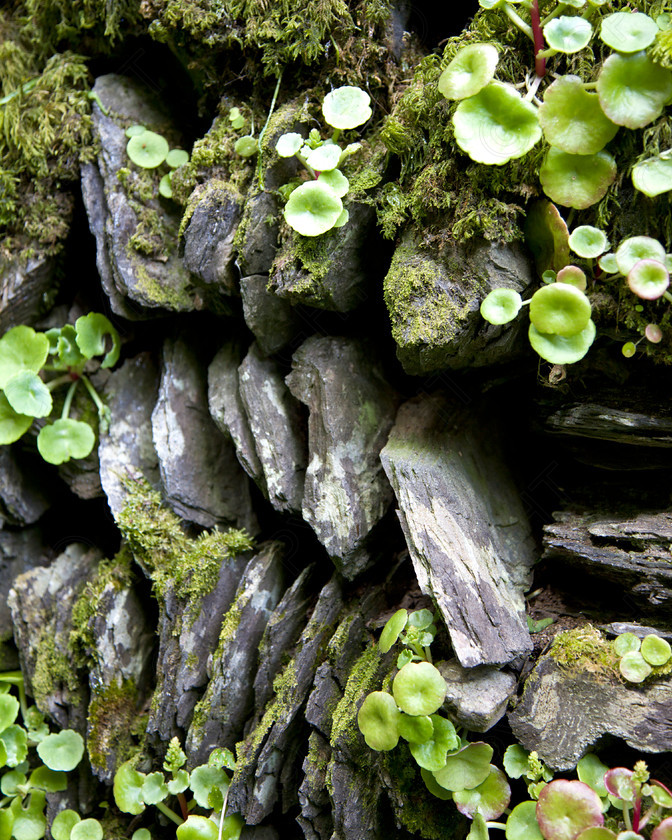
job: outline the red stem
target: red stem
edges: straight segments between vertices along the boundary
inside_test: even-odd
[[[178,800],[182,814],[184,820],[186,821],[189,815],[189,812],[186,798],[183,793],[178,793]]]
[[[541,23],[539,8],[539,0],[533,0],[531,11],[531,23],[534,39],[535,69],[536,74],[539,78],[543,78],[546,73],[546,59],[536,55],[545,48],[545,43]]]
[[[640,819],[642,800],[641,792],[640,794],[636,796],[633,809],[632,826],[634,832],[638,833],[640,825]]]

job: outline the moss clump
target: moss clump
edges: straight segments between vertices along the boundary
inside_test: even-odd
[[[225,560],[252,549],[252,540],[244,530],[234,529],[204,533],[193,539],[184,532],[179,518],[171,510],[164,506],[159,493],[151,488],[145,480],[127,477],[126,484],[128,494],[126,502],[118,518],[118,525],[135,557],[151,575],[157,596],[162,598],[168,585],[174,586],[177,596],[188,598],[201,598],[212,590],[217,581],[221,564]]]
[[[360,737],[357,721],[358,703],[370,692],[377,689],[381,674],[382,655],[377,644],[371,644],[358,659],[351,670],[345,687],[343,696],[336,706],[332,716],[332,725],[330,741],[332,747],[338,746],[351,745],[357,741]]]
[[[55,687],[61,685],[67,689],[68,695],[68,702],[77,706],[82,700],[80,684],[77,673],[69,656],[63,651],[57,648],[52,630],[48,628],[43,631],[35,647],[36,655],[34,668],[31,678],[32,695],[38,708],[45,712],[49,707],[49,703],[54,694]]]
[[[88,720],[87,751],[94,771],[103,772],[113,768],[108,768],[108,760],[114,746],[118,765],[127,760],[137,747],[133,733],[137,730],[136,722],[138,699],[137,687],[132,680],[122,680],[118,683],[114,682],[92,696],[88,710]]]
[[[554,639],[548,654],[562,667],[568,670],[589,672],[606,678],[611,677],[618,677],[618,663],[619,659],[612,646],[601,632],[590,624],[559,633]]]

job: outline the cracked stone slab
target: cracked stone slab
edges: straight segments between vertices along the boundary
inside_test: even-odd
[[[290,343],[299,330],[301,321],[291,304],[268,290],[268,275],[257,274],[241,278],[240,285],[244,318],[248,327],[255,337],[257,343],[263,354],[268,356],[278,352]]]
[[[311,337],[293,355],[292,370],[286,381],[293,395],[309,407],[308,436],[309,457],[302,507],[303,517],[311,526],[339,570],[349,580],[369,566],[372,559],[366,545],[370,533],[386,512],[394,496],[379,457],[393,423],[398,401],[395,391],[386,381],[372,348],[355,339],[331,337]]]
[[[523,593],[529,587],[530,571],[536,558],[534,543],[523,504],[499,451],[496,432],[487,418],[438,393],[403,403],[380,459],[397,496],[398,514],[421,589],[434,598],[448,630],[455,654],[463,668],[487,664],[504,664],[533,649],[526,621]]]
[[[436,666],[446,681],[447,691],[444,707],[452,720],[471,731],[486,732],[505,715],[508,702],[515,694],[517,686],[517,678],[511,673],[485,666],[465,670],[455,659],[445,662],[438,662]]]
[[[5,524],[12,526],[23,526],[35,524],[52,503],[49,494],[45,492],[44,481],[34,469],[33,462],[22,457],[21,453],[8,446],[3,446],[0,450],[0,528]]]
[[[244,528],[256,534],[257,526],[250,496],[248,479],[239,464],[232,443],[217,428],[208,412],[206,371],[193,348],[194,342],[183,338],[165,340],[158,400],[152,412],[152,431],[154,446],[158,456],[161,478],[168,503],[178,516],[206,527],[218,525]]]
[[[100,149],[97,161],[82,166],[82,192],[91,230],[96,238],[98,271],[114,312],[126,318],[144,318],[152,310],[190,311],[201,305],[189,271],[177,252],[180,213],[161,202],[158,194],[145,202],[145,206],[156,215],[164,229],[162,236],[163,244],[161,255],[155,258],[141,254],[129,244],[139,222],[139,210],[129,198],[119,177],[120,170],[134,167],[126,153],[127,138],[124,130],[130,124],[141,124],[163,135],[174,135],[175,130],[148,90],[130,78],[109,73],[96,79],[93,89],[105,107],[107,115],[95,103],[92,109],[92,128]]]
[[[33,325],[44,312],[49,309],[56,290],[55,262],[52,258],[44,256],[36,247],[36,255],[26,260],[20,259],[12,259],[0,260],[0,335],[4,334],[11,327],[22,324]],[[69,200],[68,214],[72,208],[72,201]]]
[[[279,363],[262,355],[257,345],[253,343],[238,370],[239,391],[252,435],[257,455],[262,466],[269,499],[274,508],[280,511],[301,511],[307,460],[304,425],[301,407],[285,383]]]

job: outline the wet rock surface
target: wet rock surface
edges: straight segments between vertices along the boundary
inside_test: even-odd
[[[38,319],[49,307],[49,299],[53,296],[55,280],[55,264],[54,260],[38,253],[26,261],[0,260],[0,335],[4,334],[9,328],[22,324],[34,325]]]

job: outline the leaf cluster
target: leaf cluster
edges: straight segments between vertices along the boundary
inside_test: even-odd
[[[161,178],[158,189],[161,196],[169,199],[173,197],[172,180],[174,171],[189,162],[189,153],[182,149],[178,148],[171,149],[168,142],[163,136],[140,125],[131,125],[125,132],[128,139],[126,150],[128,157],[134,164],[142,169],[153,170],[165,163],[170,168]]]

